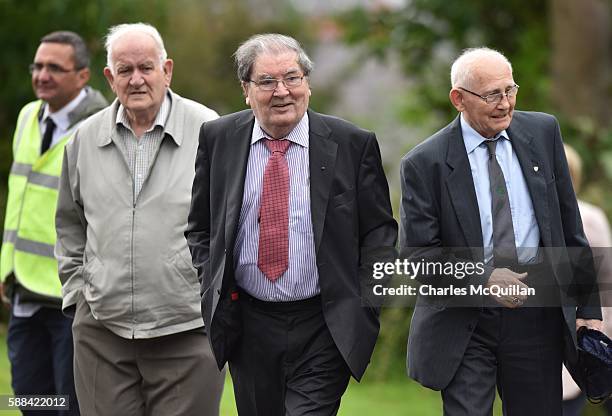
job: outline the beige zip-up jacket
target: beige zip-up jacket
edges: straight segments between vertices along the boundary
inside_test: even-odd
[[[151,165],[137,200],[133,202],[131,173],[118,144],[116,117],[119,105],[118,100],[84,122],[67,145],[65,151],[56,218],[57,242],[55,250],[62,284],[63,310],[68,314],[81,295],[89,305],[93,316],[114,333],[124,338],[151,338],[180,332],[203,326],[200,304],[199,284],[184,235],[190,205],[199,130],[203,122],[217,118],[217,112],[171,92],[172,104],[159,150]]]

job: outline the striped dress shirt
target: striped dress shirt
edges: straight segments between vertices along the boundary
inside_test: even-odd
[[[309,127],[307,112],[286,138],[292,142],[286,153],[290,178],[289,215],[289,265],[287,271],[272,283],[257,267],[259,238],[259,213],[264,171],[270,154],[262,139],[267,137],[256,118],[253,129],[244,188],[243,200],[238,227],[238,232],[234,249],[236,283],[251,296],[266,301],[280,302],[306,299],[318,295],[320,291],[316,261],[310,204],[309,157]]]

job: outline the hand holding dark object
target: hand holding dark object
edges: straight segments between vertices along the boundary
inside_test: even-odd
[[[574,366],[568,367],[573,378],[585,393],[589,401],[593,403],[600,403],[612,397],[612,341],[606,335],[599,331],[583,326],[577,330],[578,358],[578,363]]]
[[[581,327],[584,327],[598,331],[603,332],[603,322],[602,320],[592,319],[576,319],[576,328],[577,332]]]

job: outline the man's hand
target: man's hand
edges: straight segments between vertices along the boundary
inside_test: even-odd
[[[521,281],[527,276],[527,273],[516,273],[509,269],[505,268],[495,268],[486,284],[487,289],[493,286],[497,286],[501,289],[509,288],[513,286],[517,286],[517,289],[528,288],[528,286]],[[514,308],[521,306],[528,296],[524,295],[519,295],[497,296],[490,295],[496,302],[505,307]]]
[[[603,322],[602,320],[592,319],[576,319],[576,330],[583,326],[586,326],[587,328],[597,330],[603,332]]]

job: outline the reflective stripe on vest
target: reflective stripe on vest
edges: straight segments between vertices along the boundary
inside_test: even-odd
[[[16,230],[5,230],[3,234],[3,244],[9,243],[14,245],[16,249],[32,254],[48,257],[54,258],[54,246],[30,240],[19,238]]]
[[[22,251],[27,253],[41,256],[45,257],[49,257],[54,259],[54,245],[51,245],[38,242],[17,237],[17,238],[14,244],[16,250]]]
[[[45,174],[37,172],[32,172],[32,165],[25,164],[21,163],[13,163],[10,173],[16,175],[25,176],[28,178],[28,182],[34,184],[45,187],[53,189],[59,189],[59,177]]]
[[[3,243],[15,243],[17,236],[17,234],[16,230],[4,230],[3,237]]]

